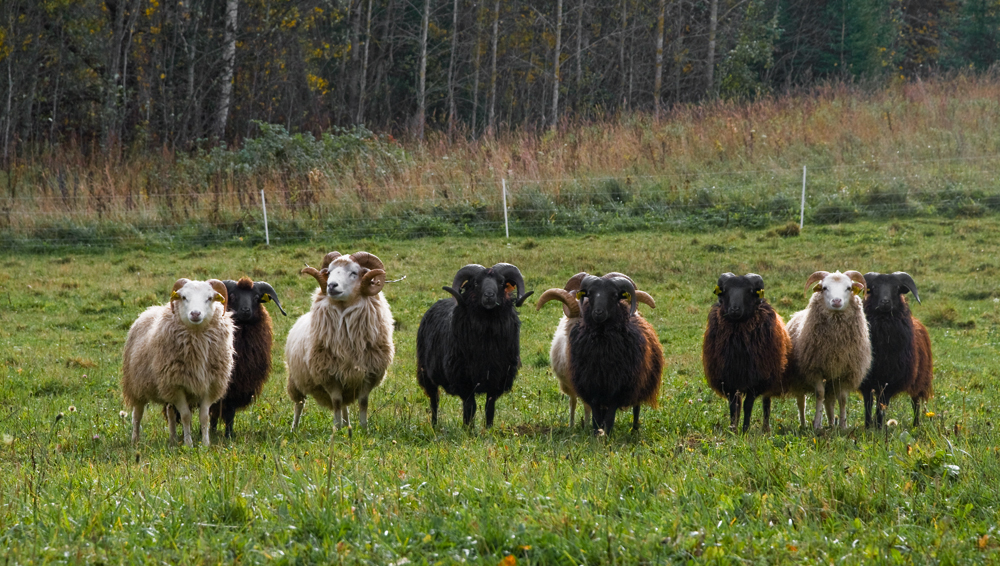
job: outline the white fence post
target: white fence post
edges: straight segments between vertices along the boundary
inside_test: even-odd
[[[509,240],[509,235],[508,214],[507,209],[506,188],[506,184],[505,179],[502,178],[502,193],[504,214],[505,230],[505,235]]]
[[[804,164],[803,168],[802,187],[801,199],[800,212],[800,229],[804,227],[804,210],[806,194],[806,167]]]
[[[269,245],[269,235],[266,205],[265,197],[263,188],[261,190],[261,197],[263,213],[265,231],[266,245],[270,246]]]

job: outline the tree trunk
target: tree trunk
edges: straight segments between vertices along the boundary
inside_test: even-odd
[[[625,63],[625,47],[627,36],[627,0],[622,0],[621,32],[619,50],[619,67],[621,75],[619,99],[623,108],[625,105],[627,82],[627,75]]]
[[[429,20],[430,0],[424,0],[424,6],[421,27],[419,75],[418,86],[418,107],[416,125],[416,135],[417,139],[423,141],[426,118],[425,114],[426,108],[426,77],[427,55],[427,43]]]
[[[237,21],[238,0],[226,0],[225,27],[223,41],[223,70],[219,100],[213,131],[215,138],[221,141],[225,134],[232,91],[235,60]]]
[[[366,95],[367,79],[369,59],[369,49],[371,41],[372,0],[368,0],[365,35],[359,93],[358,102],[358,108],[356,120],[357,124],[364,124],[364,111]]]
[[[481,27],[479,21],[479,8],[477,4],[473,9],[475,14],[476,26],[475,42],[474,63],[473,104],[471,122],[472,138],[476,137],[479,97],[480,75],[481,43]]]
[[[710,0],[710,14],[709,35],[707,63],[706,95],[710,98],[714,98],[715,93],[714,76],[715,55],[716,45],[716,36],[718,21],[718,0]]]
[[[491,52],[490,93],[490,101],[488,111],[487,135],[492,137],[495,133],[495,117],[496,95],[497,71],[498,21],[499,23],[500,0],[495,0],[493,24]]]
[[[657,123],[660,119],[661,105],[663,62],[663,48],[665,28],[665,16],[666,0],[659,0],[659,10],[657,28],[657,34],[655,60],[654,87],[654,119]]]
[[[583,67],[582,63],[583,41],[583,18],[587,4],[586,0],[581,0],[578,10],[576,28],[576,75],[575,86],[578,91],[576,98],[579,98],[579,91],[582,87],[583,79]]]
[[[448,135],[450,141],[454,135],[456,113],[455,91],[454,78],[458,39],[459,0],[453,0],[453,12],[452,31],[447,83],[448,95]]]
[[[7,67],[8,89],[4,119],[4,141],[3,164],[6,168],[9,164],[9,150],[10,128],[13,117],[11,112],[14,84],[12,73],[12,67],[13,53],[10,53],[7,58]]]
[[[555,48],[553,68],[553,83],[551,128],[556,129],[558,125],[558,113],[560,82],[561,35],[562,34],[563,16],[562,12],[563,0],[557,0],[556,15],[556,27]]]

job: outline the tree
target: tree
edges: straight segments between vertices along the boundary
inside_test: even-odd
[[[213,132],[216,138],[222,140],[225,134],[231,99],[235,64],[238,0],[227,0],[226,5],[222,63],[223,69],[221,80],[221,85]]]

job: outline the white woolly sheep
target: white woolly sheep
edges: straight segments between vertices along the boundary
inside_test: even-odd
[[[349,422],[347,406],[357,400],[360,408],[359,422],[362,427],[367,427],[368,398],[371,391],[381,383],[394,356],[392,313],[381,291],[385,283],[384,264],[373,254],[360,252],[347,256],[331,251],[324,258],[321,271],[308,266],[301,271],[316,278],[320,288],[313,294],[311,310],[299,318],[289,333],[285,349],[285,361],[288,372],[287,393],[295,405],[292,431],[298,427],[306,396],[310,395],[322,406],[332,410],[337,430]]]
[[[839,423],[841,428],[846,428],[846,404],[849,394],[858,388],[868,371],[872,358],[869,330],[860,296],[865,288],[865,279],[859,271],[835,272],[817,271],[808,278],[805,287],[807,293],[811,290],[813,294],[807,308],[794,314],[786,326],[792,342],[792,350],[785,381],[786,387],[797,396],[801,426],[805,425],[805,393],[814,393],[816,397],[816,413],[812,425],[817,429],[822,427],[822,410],[825,403],[829,425],[834,425],[834,400],[839,401]]]
[[[132,443],[137,443],[140,435],[140,425],[146,404],[151,402],[174,406],[181,419],[185,444],[192,447],[191,424],[191,406],[198,406],[203,445],[209,446],[209,407],[225,394],[234,362],[232,314],[226,311],[227,288],[220,280],[192,281],[183,278],[175,281],[169,304],[150,307],[140,315],[129,330],[123,354],[122,389],[125,402],[133,411]],[[176,442],[176,412],[167,408],[171,442]]]

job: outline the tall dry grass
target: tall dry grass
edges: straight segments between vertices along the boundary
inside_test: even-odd
[[[569,185],[578,191],[606,179],[625,180],[628,187],[650,191],[737,191],[771,184],[791,187],[806,164],[825,191],[842,192],[936,190],[953,182],[968,186],[990,186],[996,174],[991,165],[1000,148],[1000,78],[961,76],[895,84],[875,91],[848,84],[827,84],[805,91],[748,102],[721,101],[675,107],[656,123],[648,114],[627,114],[590,122],[564,122],[557,131],[510,130],[491,138],[449,140],[445,133],[433,133],[425,144],[379,137],[377,152],[360,152],[341,162],[322,164],[302,172],[279,166],[242,175],[239,171],[205,171],[197,168],[206,155],[179,155],[169,151],[137,151],[119,159],[76,147],[50,147],[29,157],[14,159],[0,175],[0,231],[26,235],[50,226],[112,223],[137,227],[169,227],[192,222],[238,223],[259,215],[259,191],[265,191],[271,217],[315,222],[348,209],[355,216],[395,214],[410,207],[481,203],[496,211],[501,178],[509,181],[512,200],[527,188],[556,200]]]

